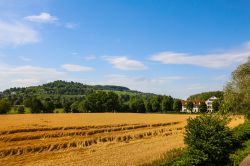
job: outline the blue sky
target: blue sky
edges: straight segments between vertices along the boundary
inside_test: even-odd
[[[245,62],[250,53],[250,0],[211,0],[207,1],[191,0],[81,0],[68,2],[68,0],[45,0],[41,1],[27,0],[0,0],[0,90],[15,86],[24,86],[37,85],[59,79],[63,80],[76,81],[88,84],[109,84],[126,86],[130,89],[169,95],[183,99],[194,93],[216,90],[222,90],[231,73],[238,64]]]

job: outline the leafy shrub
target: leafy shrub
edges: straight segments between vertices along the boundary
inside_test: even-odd
[[[234,165],[239,165],[244,158],[250,154],[250,140],[249,140],[242,144],[243,148],[238,149],[238,150],[231,154],[230,155],[230,162]]]
[[[19,114],[24,114],[25,112],[25,107],[23,106],[18,106],[17,111]]]
[[[229,157],[229,153],[232,152],[234,145],[234,140],[233,135],[231,130],[227,127],[228,119],[225,118],[223,119],[218,116],[208,115],[203,115],[193,119],[189,119],[186,128],[186,136],[184,137],[184,141],[188,146],[187,155],[180,162],[192,163],[192,165],[222,165],[227,162]]]
[[[1,101],[0,99],[0,114],[6,114],[10,109],[11,108],[9,103],[6,99],[2,99]]]

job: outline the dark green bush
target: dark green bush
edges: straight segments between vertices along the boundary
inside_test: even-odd
[[[22,106],[18,106],[17,111],[19,114],[24,114],[25,112],[25,107],[21,105]]]
[[[242,148],[238,149],[238,150],[231,154],[230,155],[230,164],[235,165],[239,165],[243,159],[249,155],[250,153],[250,140],[247,141],[242,144]]]
[[[227,125],[228,121],[225,117],[224,119],[218,116],[212,115],[203,115],[193,119],[189,119],[186,128],[186,134],[184,138],[184,142],[188,145],[187,155],[184,157],[183,162],[192,163],[192,165],[224,165],[228,160],[230,152],[232,152],[234,147],[234,140],[232,132]]]

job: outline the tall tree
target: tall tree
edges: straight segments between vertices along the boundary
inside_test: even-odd
[[[152,112],[160,112],[161,110],[161,104],[160,97],[158,96],[153,96],[150,100],[150,101],[152,108]]]
[[[194,105],[193,102],[189,101],[186,103],[186,108],[192,112],[193,110]]]
[[[225,104],[231,107],[231,109],[228,109],[234,112],[246,114],[245,115],[250,118],[250,57],[249,57],[247,62],[237,67],[237,68],[232,74],[232,78],[230,82],[228,82],[224,90],[224,100]]]
[[[175,99],[173,106],[173,110],[177,112],[181,111],[182,107],[182,103],[181,100],[177,99],[176,101]]]
[[[43,106],[40,100],[36,98],[33,98],[31,102],[31,108],[30,106],[31,110],[31,113],[42,113],[43,109]]]
[[[220,105],[220,101],[221,100],[217,99],[213,101],[212,106],[213,112],[218,112],[219,110]]]
[[[146,110],[143,99],[140,97],[133,97],[135,98],[131,98],[129,105],[130,106],[130,110],[133,112],[141,113],[145,113],[146,111]]]
[[[174,101],[172,97],[170,96],[163,96],[162,103],[161,102],[162,112],[174,111],[173,110],[173,105]]]
[[[0,101],[0,114],[6,114],[10,109],[10,105],[7,99],[3,99],[1,100]]]
[[[207,110],[207,106],[205,102],[201,102],[199,106],[199,110],[201,113],[205,113]]]

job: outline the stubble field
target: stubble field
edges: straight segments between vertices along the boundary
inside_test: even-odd
[[[13,115],[4,115],[0,116],[0,165],[141,165],[148,164],[160,159],[169,151],[176,148],[184,147],[183,139],[184,129],[187,119],[196,115],[159,114],[141,114],[119,113],[92,113],[90,114],[35,114]],[[230,127],[236,126],[245,120],[241,117],[237,117],[232,120]]]

